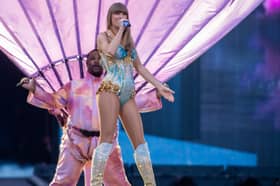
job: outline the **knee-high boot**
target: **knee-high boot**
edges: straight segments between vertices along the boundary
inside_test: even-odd
[[[92,158],[91,177],[91,186],[102,186],[103,184],[103,176],[107,160],[111,152],[112,148],[113,145],[109,143],[102,143],[98,145],[95,150]]]
[[[135,149],[134,156],[134,157],[137,167],[144,182],[144,186],[156,186],[156,184],[154,174],[150,157],[150,155],[147,143],[144,143],[144,144],[137,145],[139,146]]]

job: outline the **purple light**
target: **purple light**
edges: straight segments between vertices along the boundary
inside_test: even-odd
[[[267,15],[271,15],[280,14],[280,0],[266,0],[264,3],[264,5],[266,12]]]
[[[85,56],[91,49],[95,48],[97,34],[105,29],[106,13],[111,4],[120,0],[93,1],[89,0],[64,0],[54,1],[48,0],[44,1],[38,0],[10,0],[1,2],[0,11],[0,48],[15,64],[26,75],[37,79],[43,89],[50,92],[57,90],[71,79],[78,79],[83,77],[85,65],[81,58],[76,58],[72,56]],[[134,0],[121,0],[128,6],[133,37],[137,43],[137,50],[143,64],[161,81],[165,81],[171,78],[185,68],[219,40],[239,23],[260,4],[263,0],[217,0],[213,1],[197,0],[168,0],[164,1],[154,0],[146,0],[142,1]],[[140,96],[154,88],[150,85],[145,83],[144,78],[135,75],[136,88]],[[265,2],[266,7],[279,7],[279,0]]]

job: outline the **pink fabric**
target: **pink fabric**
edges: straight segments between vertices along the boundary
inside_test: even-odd
[[[96,106],[96,97],[95,93],[100,85],[101,78],[95,78],[87,73],[85,79],[74,80],[67,84],[57,92],[53,94],[48,93],[37,87],[35,93],[30,92],[27,99],[27,102],[35,106],[46,109],[51,110],[58,108],[62,108],[66,107],[70,114],[72,123],[77,127],[88,130],[94,130],[99,129],[98,120],[97,122],[98,114]],[[162,103],[160,99],[156,97],[156,93],[157,92],[153,91],[149,93],[145,93],[137,94],[136,98],[136,102],[139,112],[145,112],[155,111],[162,108]]]
[[[66,108],[70,116],[68,124],[86,130],[99,130],[99,125],[97,108],[96,103],[96,92],[101,82],[101,78],[96,78],[87,73],[85,79],[73,80],[67,84],[56,93],[52,94],[46,92],[37,87],[35,93],[30,92],[27,99],[28,103],[41,108],[51,110],[55,110],[59,108]],[[60,185],[67,186],[77,185],[76,184],[84,167],[85,175],[85,181],[86,185],[90,185],[90,168],[93,151],[97,145],[98,138],[84,137],[76,130],[70,127],[66,128],[61,142],[60,149],[59,160],[57,166],[56,173],[50,186]],[[110,186],[118,186],[120,185],[125,186],[130,185],[126,177],[120,150],[117,139],[117,134],[116,136],[114,149],[108,160],[104,175],[104,184]]]
[[[111,4],[118,1],[127,4],[131,25],[132,34],[135,41],[137,51],[143,64],[161,81],[167,81],[185,68],[222,38],[265,0],[174,0],[170,1],[148,0],[144,1],[130,0],[101,0],[97,1],[91,0],[77,0],[73,1],[65,0],[48,1],[32,0],[10,0],[1,2],[0,11],[0,48],[15,64],[23,73],[30,77],[34,77],[45,91],[52,92],[56,91],[62,86],[59,81],[60,79],[64,85],[70,80],[66,66],[68,66],[72,79],[79,79],[81,71],[78,56],[84,56],[95,47],[97,34],[106,29],[106,14]],[[143,95],[146,90],[150,91],[153,87],[149,84],[145,84],[145,80],[139,76],[135,79],[136,89],[143,87],[137,94]],[[270,10],[279,10],[279,0],[267,0],[265,6]],[[55,71],[59,71],[56,75]],[[39,72],[45,76],[40,75]]]
[[[58,161],[56,171],[50,186],[54,186],[58,185],[63,186],[72,186],[76,185],[80,177],[82,170],[84,170],[84,176],[85,186],[90,186],[90,174],[91,158],[94,150],[98,143],[98,137],[88,138],[82,136],[78,133],[71,129],[67,130],[65,128],[60,147],[60,152]],[[121,151],[119,145],[115,142],[114,147],[112,152],[109,158],[105,169],[104,176],[104,182],[105,186],[129,186],[130,184],[126,178],[125,171],[123,165],[123,161],[121,157]]]
[[[152,91],[152,92],[143,93],[143,92],[139,94],[136,94],[135,100],[138,108],[139,112],[145,113],[146,112],[150,112],[158,110],[162,108],[162,104],[161,99],[157,98],[156,91]]]
[[[87,73],[85,79],[75,80],[71,81],[54,94],[47,93],[39,88],[36,88],[34,95],[31,91],[27,99],[28,103],[29,103],[35,106],[50,110],[58,108],[62,108],[66,107],[67,112],[68,111],[71,118],[71,125],[75,126],[82,129],[89,130],[99,130],[98,112],[96,105],[96,92],[101,82],[101,78],[96,78]]]

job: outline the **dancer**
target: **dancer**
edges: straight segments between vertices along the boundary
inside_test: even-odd
[[[154,85],[159,94],[171,102],[174,102],[173,91],[154,78],[152,74],[142,65],[135,49],[133,41],[131,37],[128,11],[126,6],[121,3],[114,3],[109,9],[107,16],[107,31],[103,32],[98,35],[97,45],[99,50],[101,53],[101,62],[107,73],[102,82],[97,92],[97,102],[99,110],[101,129],[100,143],[95,149],[93,157],[92,175],[91,186],[101,186],[103,182],[103,175],[107,160],[112,151],[115,127],[115,124],[118,116],[120,116],[124,127],[135,149],[134,156],[137,166],[145,185],[154,186],[156,185],[147,143],[145,142],[142,121],[134,98],[135,94],[135,91],[133,75],[133,68],[149,82]]]
[[[96,101],[96,92],[102,79],[103,70],[99,63],[100,57],[97,50],[94,50],[88,53],[86,64],[87,64],[87,72],[84,79],[77,80],[73,80],[67,84],[57,92],[53,94],[48,93],[35,86],[35,82],[34,79],[23,78],[19,84],[23,87],[29,90],[28,102],[33,105],[41,108],[48,109],[50,113],[56,116],[63,128],[63,134],[60,146],[59,160],[58,161],[54,177],[50,185],[53,186],[72,186],[76,185],[80,177],[82,171],[84,168],[85,185],[90,185],[90,173],[91,159],[94,148],[97,146],[99,135],[99,128],[98,115]],[[113,139],[114,143],[113,151],[109,158],[105,171],[104,182],[105,186],[129,186],[130,184],[126,176],[121,156],[121,152],[117,138],[117,130],[116,128]]]

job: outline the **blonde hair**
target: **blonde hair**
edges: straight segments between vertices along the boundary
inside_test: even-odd
[[[117,12],[122,12],[127,15],[128,20],[129,18],[128,11],[127,7],[123,4],[119,2],[117,3],[112,4],[108,11],[107,16],[107,29],[110,30],[112,26],[112,14],[116,13]],[[131,32],[129,27],[127,27],[124,32],[122,38],[121,43],[127,51],[131,52],[134,46],[133,45],[133,41],[131,36]]]

